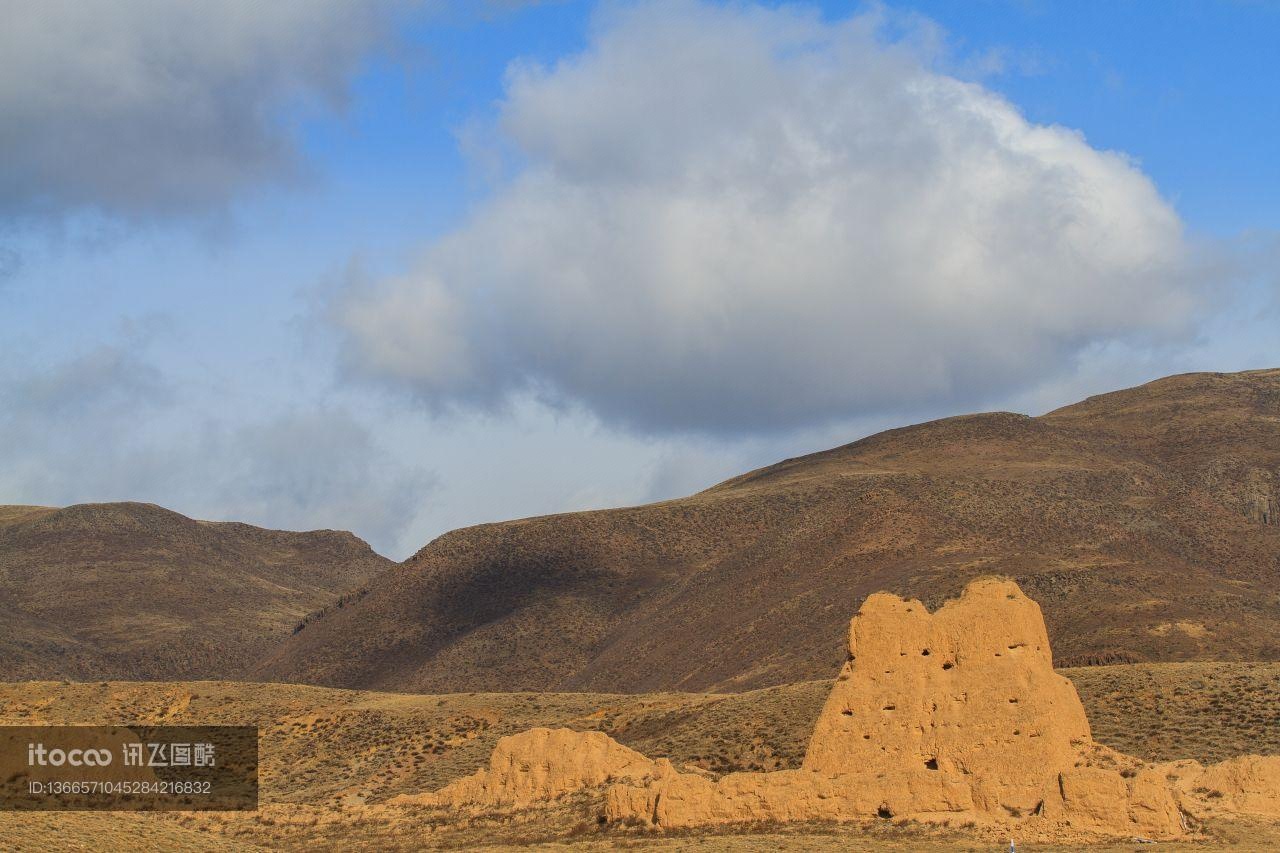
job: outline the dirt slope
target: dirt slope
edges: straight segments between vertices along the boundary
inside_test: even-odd
[[[639,507],[528,519],[449,532],[370,584],[368,595],[313,622],[264,659],[254,677],[352,687],[423,691],[519,689],[621,691],[743,689],[826,675],[839,663],[846,613],[871,591],[888,590],[935,606],[979,574],[1011,575],[1043,607],[1059,665],[1152,661],[1280,660],[1280,369],[1237,374],[1190,374],[1094,398],[1040,417],[1001,413],[957,417],[881,433],[855,443],[755,471],[688,498]]]
[[[200,522],[150,504],[123,503],[75,506],[64,508],[0,507],[0,678],[149,679],[233,677],[294,627],[303,616],[392,564],[350,533],[334,531],[299,533],[266,530],[243,524]]]

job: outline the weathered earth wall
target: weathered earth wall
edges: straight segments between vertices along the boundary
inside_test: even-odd
[[[538,729],[501,740],[486,769],[414,801],[430,805],[479,808],[524,807],[575,790],[604,787],[604,815],[611,821],[638,821],[673,828],[760,821],[852,821],[897,818],[956,825],[968,823],[1007,826],[1027,838],[1086,839],[1116,837],[1171,839],[1188,834],[1191,817],[1236,812],[1280,818],[1280,758],[1243,757],[1205,768],[1191,761],[1152,766],[1093,742],[1084,709],[1071,682],[1056,674],[1040,608],[1011,581],[987,578],[972,582],[961,596],[931,613],[919,602],[885,594],[870,595],[850,624],[847,659],[818,719],[801,769],[766,773],[731,773],[718,779],[675,771],[666,760],[653,761],[599,733]]]

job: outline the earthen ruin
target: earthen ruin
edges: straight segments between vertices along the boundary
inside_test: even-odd
[[[1245,756],[1205,768],[1191,760],[1153,766],[1093,742],[1085,712],[1072,683],[1056,673],[1040,608],[1010,580],[982,579],[969,584],[962,596],[931,613],[919,602],[881,593],[870,596],[850,624],[847,659],[818,719],[801,768],[767,773],[731,773],[718,778],[676,771],[666,759],[653,761],[598,732],[537,729],[500,740],[488,768],[414,800],[421,804],[485,810],[521,808],[587,788],[602,791],[604,819],[676,828],[758,821],[859,821],[892,818],[951,825],[971,824],[1015,828],[1025,837],[1174,839],[1189,833],[1197,817],[1226,812],[1280,817],[1280,757]]]

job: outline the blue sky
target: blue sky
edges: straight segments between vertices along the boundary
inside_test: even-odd
[[[254,17],[239,0],[210,5],[195,22],[149,0],[131,0],[107,23],[73,3],[28,4],[0,58],[0,280],[0,503],[150,500],[192,515],[295,528],[349,527],[398,559],[449,528],[508,517],[633,503],[685,494],[747,469],[913,420],[997,407],[1037,413],[1084,396],[1184,370],[1234,370],[1280,365],[1275,272],[1280,215],[1278,6],[1265,3],[938,2],[767,6],[686,2],[433,4],[294,2]]]
[[[961,45],[1007,53],[1014,73],[1004,74],[992,84],[1013,99],[1032,121],[1061,124],[1082,130],[1095,146],[1123,151],[1137,159],[1193,227],[1224,236],[1248,229],[1275,229],[1280,223],[1272,191],[1280,177],[1280,164],[1267,152],[1280,124],[1280,105],[1273,92],[1279,65],[1273,43],[1280,26],[1280,9],[1273,3],[1174,1],[1158,4],[1138,2],[917,4],[913,7],[939,22]]]

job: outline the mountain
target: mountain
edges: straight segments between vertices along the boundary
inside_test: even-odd
[[[350,533],[329,530],[298,533],[260,529],[245,524],[197,521],[151,504],[112,503],[56,508],[0,506],[0,679],[187,679],[232,677],[261,656],[309,612],[393,564]]]
[[[998,412],[950,418],[899,429],[755,471],[686,498],[632,508],[567,514],[484,525],[447,533],[369,583],[368,593],[312,621],[253,668],[250,677],[344,687],[423,691],[539,690],[739,690],[828,675],[840,661],[846,615],[868,593],[882,589],[937,605],[979,574],[1009,575],[1043,605],[1059,666],[1121,662],[1280,659],[1280,369],[1236,374],[1189,374],[1098,397],[1037,417]]]

